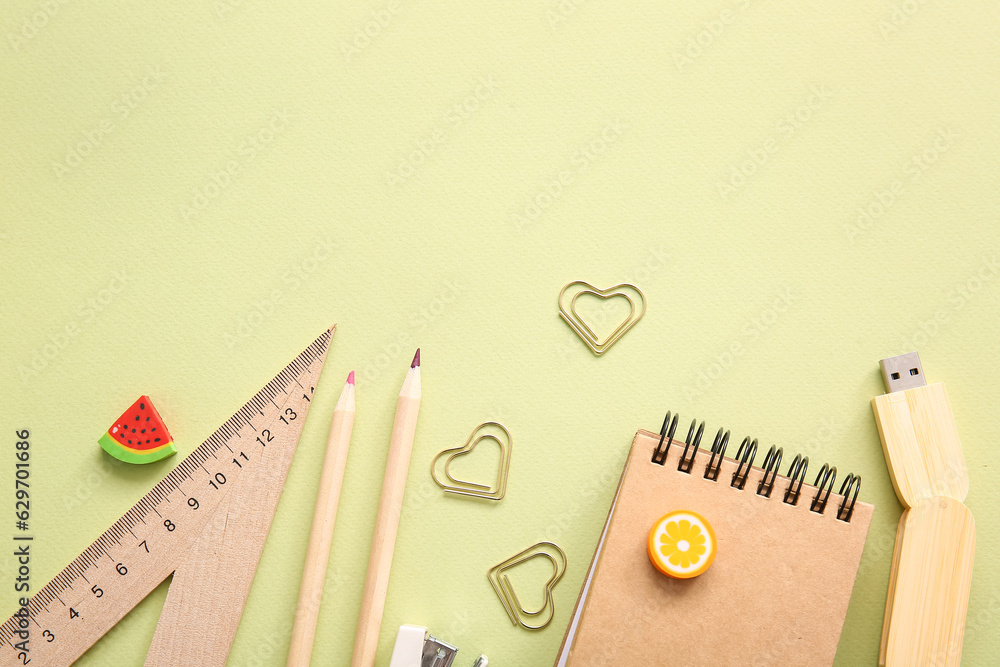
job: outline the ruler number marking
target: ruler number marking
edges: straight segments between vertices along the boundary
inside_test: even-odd
[[[225,476],[222,472],[216,472],[214,480],[210,479],[209,481],[209,485],[218,490],[220,486],[225,484],[227,480]]]
[[[240,451],[239,456],[243,458],[244,460],[249,461],[249,457],[242,451]],[[234,457],[233,459],[233,463],[234,463],[238,466],[236,467],[242,468],[242,465],[238,459]]]

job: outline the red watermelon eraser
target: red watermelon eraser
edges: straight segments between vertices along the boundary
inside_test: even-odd
[[[178,452],[167,429],[148,396],[143,395],[117,420],[99,440],[101,447],[110,455],[122,461],[135,464],[145,464],[161,460]]]

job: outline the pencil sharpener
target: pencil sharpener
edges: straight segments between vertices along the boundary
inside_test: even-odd
[[[389,667],[451,667],[458,651],[457,647],[430,635],[426,627],[411,625],[402,625],[399,629],[394,646]],[[481,654],[472,667],[487,667],[488,659]]]

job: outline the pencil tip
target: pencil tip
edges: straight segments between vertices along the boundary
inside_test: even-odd
[[[418,348],[413,359],[411,363],[411,368],[415,368],[420,366],[420,349]]]
[[[353,385],[355,384],[355,372],[352,370],[349,374],[347,379],[347,383]]]

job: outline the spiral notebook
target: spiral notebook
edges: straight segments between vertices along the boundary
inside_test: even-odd
[[[747,438],[735,449],[720,429],[710,447],[700,442],[705,427],[692,424],[684,441],[672,439],[678,423],[669,413],[660,434],[637,432],[603,531],[557,659],[557,667],[622,664],[635,665],[832,665],[874,509],[857,499],[861,479],[851,474],[838,479],[836,468],[824,465],[817,471],[805,456],[786,457],[783,451],[771,447],[754,467],[758,443]],[[645,549],[648,530],[661,516],[674,509],[694,510],[711,522],[718,541],[717,557],[705,573],[690,579],[671,579],[653,568]],[[737,450],[735,459],[724,456],[727,448]]]

